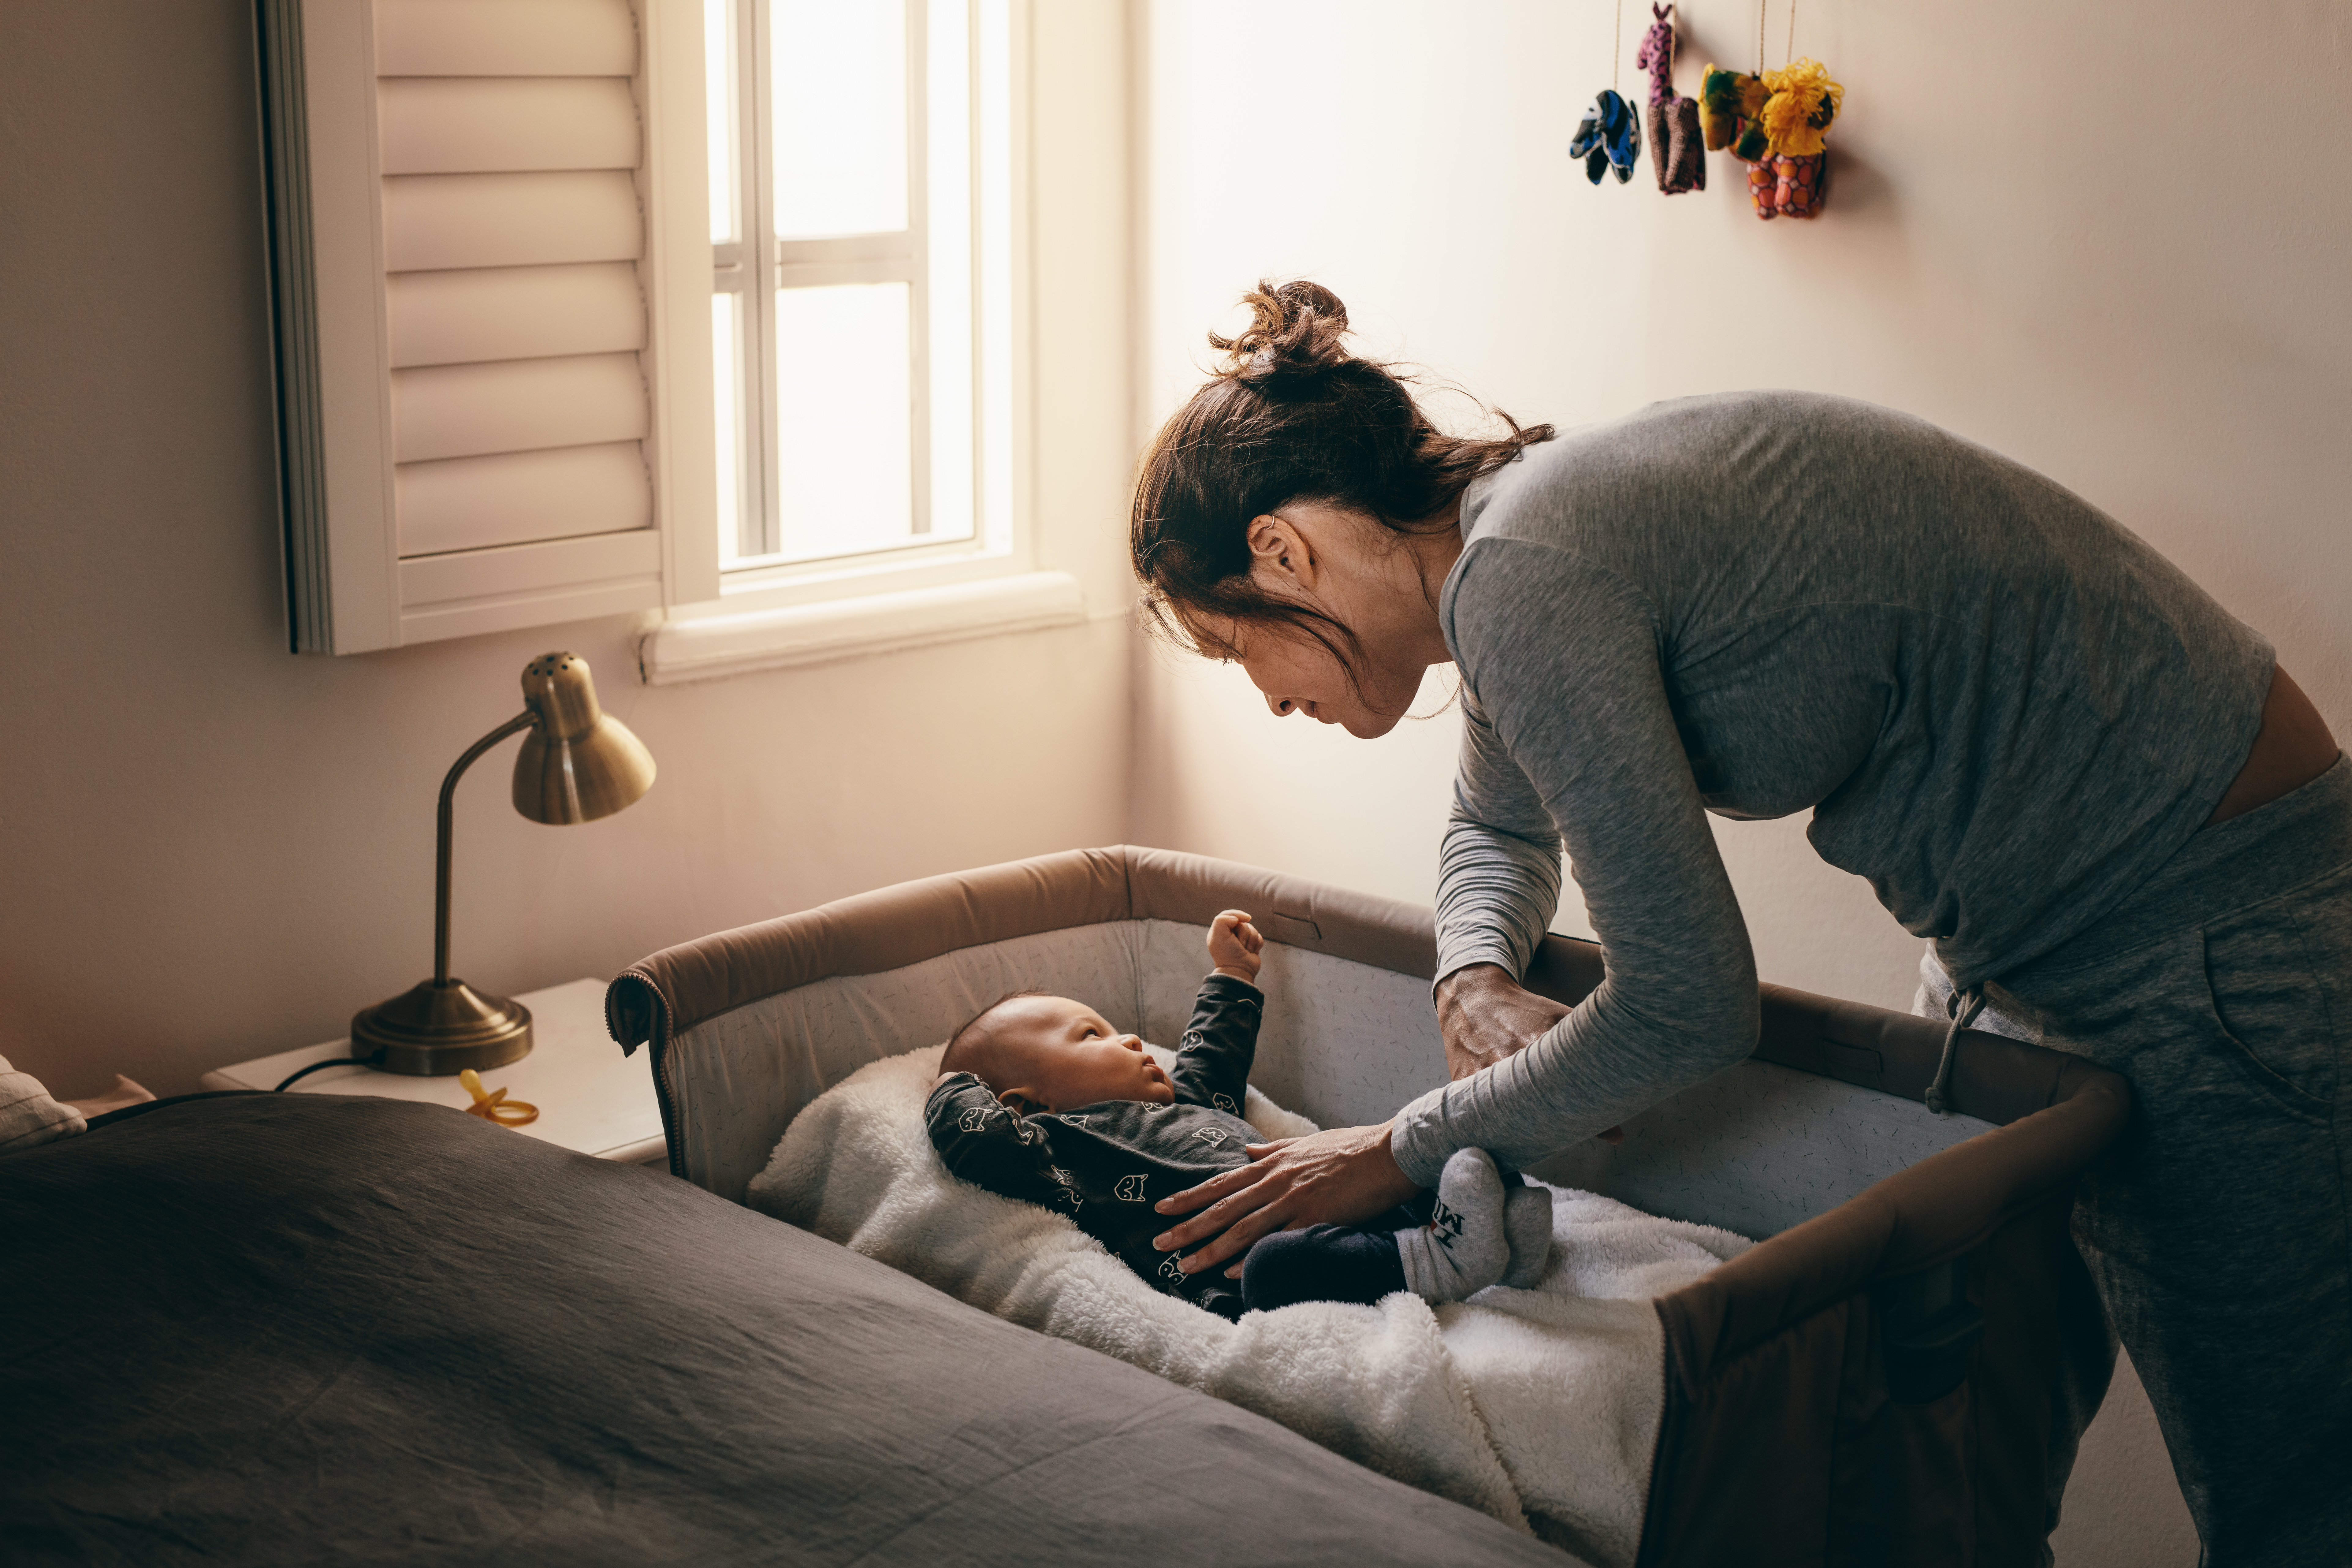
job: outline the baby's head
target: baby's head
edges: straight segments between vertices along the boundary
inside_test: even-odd
[[[941,1073],[971,1072],[1015,1110],[1056,1112],[1113,1100],[1172,1104],[1172,1084],[1136,1035],[1118,1032],[1092,1009],[1075,1000],[1034,993],[1017,993],[1001,999],[959,1029],[950,1039],[941,1060]]]

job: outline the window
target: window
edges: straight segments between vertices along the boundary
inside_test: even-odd
[[[730,595],[885,566],[940,563],[1004,552],[1011,514],[1008,0],[703,0],[710,209],[717,549]]]
[[[1075,581],[1029,567],[1015,534],[1015,192],[1016,0],[265,0],[260,17],[290,639],[295,649],[341,654],[654,608],[671,613],[642,653],[648,679],[783,662],[884,636],[903,643],[1079,616]],[[861,626],[791,612],[859,594]]]

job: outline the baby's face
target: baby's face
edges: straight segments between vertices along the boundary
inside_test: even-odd
[[[1013,1081],[991,1086],[1056,1112],[1116,1100],[1171,1104],[1175,1097],[1168,1077],[1135,1035],[1119,1033],[1090,1008],[1070,998],[1026,995],[1006,1003],[988,1022],[1000,1054],[1003,1076]]]

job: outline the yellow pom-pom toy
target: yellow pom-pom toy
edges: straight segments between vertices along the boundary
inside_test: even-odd
[[[1825,149],[1824,133],[1842,104],[1844,88],[1829,78],[1826,67],[1808,58],[1796,60],[1781,70],[1765,72],[1760,80],[1769,96],[1757,115],[1768,138],[1769,151],[1776,156],[1805,157],[1822,154]]]

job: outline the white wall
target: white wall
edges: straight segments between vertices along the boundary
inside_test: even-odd
[[[1367,352],[1417,361],[1523,419],[1582,423],[1674,395],[1777,384],[1854,395],[1918,413],[2045,470],[2126,521],[2268,636],[2341,737],[2352,738],[2352,324],[2343,258],[2352,252],[2352,184],[2328,150],[2332,87],[2344,78],[2352,12],[2324,0],[2052,7],[2014,0],[1926,9],[1806,0],[1797,43],[1848,87],[1827,212],[1812,224],[1754,219],[1738,163],[1713,154],[1708,192],[1664,198],[1643,163],[1633,184],[1592,189],[1564,152],[1581,106],[1611,80],[1611,5],[1517,0],[1433,6],[1402,0],[1147,0],[1139,47],[1142,437],[1200,382],[1205,330],[1235,322],[1233,301],[1257,276],[1313,275],[1346,299]],[[1426,901],[1459,724],[1449,714],[1371,743],[1266,712],[1240,672],[1157,655],[1139,663],[1136,837]],[[1854,879],[1813,857],[1798,819],[1717,828],[1768,979],[1896,1006],[1908,1005],[1917,951]],[[2085,1447],[2057,1546],[2069,1568],[2193,1562],[2197,1549],[2138,1383],[2126,1369]],[[1693,92],[1706,62],[1753,68],[1754,9],[1688,0],[1679,88]],[[1641,89],[1630,59],[1647,14],[1628,5],[1622,89]],[[1787,10],[1772,7],[1770,63],[1781,63]],[[1571,893],[1556,928],[1590,935]]]
[[[2320,0],[2264,0],[2221,11],[2182,3],[2050,8],[2016,0],[1927,9],[1806,0],[1796,42],[1847,86],[1827,211],[1814,223],[1756,221],[1737,163],[1711,154],[1707,192],[1662,197],[1643,160],[1633,184],[1592,189],[1564,151],[1582,106],[1610,80],[1612,8],[1595,0],[1491,0],[1437,7],[1398,0],[1162,0],[1141,28],[1143,407],[1147,431],[1199,382],[1207,329],[1234,323],[1233,301],[1256,276],[1313,275],[1347,300],[1367,352],[1414,360],[1523,419],[1588,422],[1668,395],[1771,384],[1835,391],[1912,410],[2045,470],[2126,521],[2264,632],[2342,736],[2352,737],[2351,531],[2345,526],[2352,479],[2352,317],[2343,282],[2352,243],[2352,186],[2328,152],[2331,85],[2343,77],[2352,11]],[[1267,715],[1239,672],[1153,658],[1142,667],[1136,835],[1426,901],[1457,726],[1450,716],[1369,744]],[[1894,1005],[1908,1005],[1916,952],[1856,879],[1821,864],[1795,820],[1717,827],[1768,979]],[[1690,0],[1678,85],[1692,93],[1707,61],[1753,68],[1753,8]],[[1647,8],[1627,5],[1622,89],[1643,85],[1631,60]],[[1772,6],[1770,63],[1781,63],[1787,10]],[[1572,900],[1558,928],[1590,934]]]
[[[627,618],[338,659],[287,653],[275,501],[250,0],[59,0],[0,7],[0,1052],[62,1094],[93,1093],[123,1070],[162,1094],[191,1089],[205,1068],[341,1035],[352,1013],[430,973],[434,793],[460,750],[520,708],[519,673],[531,655],[566,646],[590,660],[603,698],[652,748],[660,780],[644,802],[606,822],[555,830],[524,822],[505,801],[513,742],[476,766],[458,794],[454,938],[457,973],[508,994],[617,968],[662,945],[901,879],[1123,837],[1130,753],[1125,575],[1115,531],[1129,459],[1129,258],[1124,190],[1128,43],[1119,8],[1048,0],[1038,20],[1035,245],[1053,330],[1039,339],[1035,518],[1051,563],[1076,573],[1107,618],[1087,626],[680,688],[641,687]]]

